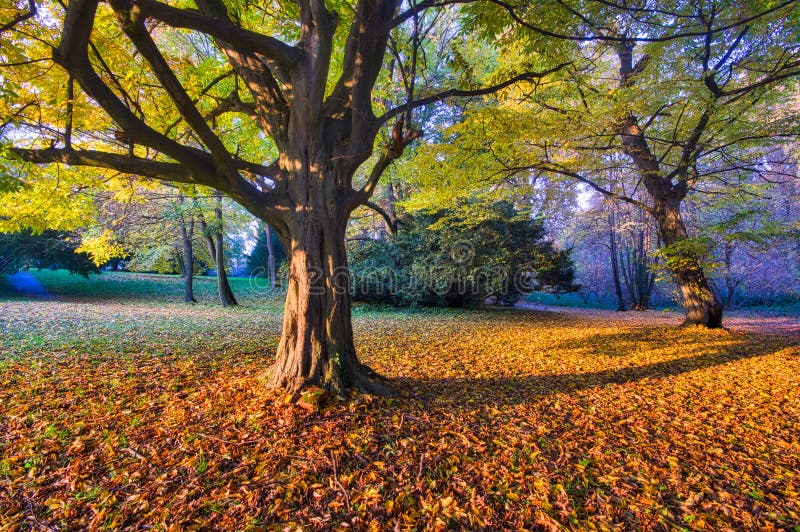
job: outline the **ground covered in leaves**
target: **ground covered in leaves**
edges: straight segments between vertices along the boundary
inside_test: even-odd
[[[315,414],[284,403],[264,389],[264,373],[275,352],[280,316],[277,302],[245,297],[245,307],[227,310],[211,304],[188,306],[151,297],[118,296],[125,283],[117,282],[114,299],[79,297],[64,290],[48,300],[0,299],[0,529],[160,528],[165,529],[616,529],[800,529],[800,334],[767,334],[770,327],[727,331],[676,329],[674,315],[647,314],[647,319],[620,314],[516,310],[469,312],[408,312],[356,309],[354,323],[359,353],[366,362],[392,379],[400,399],[355,398],[347,403],[334,402]]]

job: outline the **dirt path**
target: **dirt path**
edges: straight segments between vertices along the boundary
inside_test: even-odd
[[[663,325],[679,325],[683,320],[683,314],[678,312],[653,310],[620,312],[610,310],[554,306],[535,303],[522,302],[517,304],[517,308],[551,312],[567,315],[579,316],[594,321],[628,327]],[[773,315],[768,313],[755,311],[735,311],[726,313],[724,321],[725,327],[731,330],[764,334],[773,334],[795,336],[800,337],[800,315]]]

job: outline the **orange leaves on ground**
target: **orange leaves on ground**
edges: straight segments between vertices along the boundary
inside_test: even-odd
[[[139,528],[144,524],[179,529],[346,528],[597,529],[791,529],[800,523],[800,356],[796,336],[672,328],[670,318],[619,318],[613,313],[562,314],[512,311],[411,313],[356,311],[355,325],[359,351],[365,362],[391,378],[402,397],[390,400],[358,397],[349,402],[327,401],[319,412],[287,404],[264,389],[264,372],[272,360],[280,316],[254,307],[229,312],[210,307],[28,303],[0,303],[5,329],[0,376],[0,528],[82,527]]]

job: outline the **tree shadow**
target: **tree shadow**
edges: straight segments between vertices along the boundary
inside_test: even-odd
[[[458,409],[467,398],[476,399],[482,404],[494,407],[524,404],[543,396],[570,393],[595,388],[674,376],[722,365],[736,361],[765,356],[800,344],[795,340],[764,342],[760,335],[749,335],[732,341],[728,337],[710,352],[648,364],[603,370],[597,372],[480,378],[476,377],[432,378],[405,377],[393,380],[394,387],[405,397],[423,401],[449,404]],[[620,338],[626,338],[629,346],[631,339],[629,333],[615,333],[606,335],[600,334],[581,341],[602,349]],[[576,341],[570,341],[550,348],[554,351],[574,347]],[[657,338],[659,333],[659,329],[646,331],[651,340]],[[697,345],[696,340],[687,343]]]

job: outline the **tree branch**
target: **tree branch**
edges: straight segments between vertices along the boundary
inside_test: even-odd
[[[90,150],[76,150],[65,148],[28,149],[13,147],[10,151],[17,155],[23,161],[35,164],[44,164],[59,163],[72,166],[86,166],[111,169],[123,173],[161,180],[192,184],[198,183],[185,166],[178,163],[161,162],[127,155]]]
[[[371,201],[366,201],[364,205],[379,214],[385,221],[387,228],[391,234],[397,234],[397,220],[392,218],[386,210],[381,207],[377,204]]]
[[[609,198],[625,202],[635,206],[651,214],[653,213],[652,208],[644,203],[628,196],[616,193],[601,186],[577,172],[572,171],[554,166],[542,165],[533,165],[527,169],[559,174],[576,180],[589,186],[596,191]]]
[[[667,42],[686,38],[701,37],[710,34],[720,33],[745,25],[791,5],[795,4],[796,0],[787,0],[761,12],[753,15],[715,28],[693,31],[686,31],[654,37],[647,37],[643,36],[635,37],[615,35],[602,35],[598,34],[588,35],[582,35],[577,32],[570,34],[546,29],[524,20],[517,12],[518,7],[503,0],[486,0],[505,10],[515,23],[529,30],[544,36],[564,40],[582,42],[594,42],[592,41],[621,43],[628,42]],[[633,8],[626,6],[613,6],[623,12],[631,11]],[[679,14],[675,14],[675,18],[679,18]]]
[[[392,118],[399,114],[407,112],[409,108],[413,109],[441,101],[453,98],[465,98],[492,94],[506,88],[521,82],[537,80],[559,71],[568,66],[571,63],[562,63],[554,67],[541,72],[527,72],[513,77],[500,83],[482,88],[469,90],[465,89],[449,89],[396,107],[388,111],[381,116],[377,120],[379,124],[384,124]]]
[[[152,38],[145,28],[143,20],[132,11],[127,10],[124,0],[110,0],[111,5],[120,17],[124,17],[123,30],[146,61],[170,97],[183,118],[210,151],[218,167],[233,186],[240,177],[231,163],[231,156],[220,139],[213,132],[158,49]]]
[[[34,0],[28,0],[28,10],[22,13],[9,22],[4,24],[0,28],[0,34],[29,19],[36,15],[37,11],[37,8]]]
[[[415,13],[419,13],[428,9],[445,7],[449,5],[460,4],[466,4],[475,2],[479,0],[425,0],[415,4],[412,8],[400,13],[389,22],[385,29],[390,30],[402,24],[408,20],[414,17]]]
[[[159,20],[172,27],[194,30],[248,49],[275,60],[288,67],[294,66],[303,56],[303,50],[287,44],[275,38],[244,29],[226,20],[210,17],[193,10],[176,8],[154,0],[133,0],[134,4],[140,8],[143,16]]]

